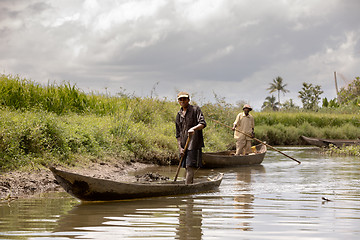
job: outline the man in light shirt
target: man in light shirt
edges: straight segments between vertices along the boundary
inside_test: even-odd
[[[234,132],[234,137],[236,140],[236,155],[246,155],[250,153],[251,151],[251,144],[252,138],[241,133],[242,132],[243,132],[253,137],[254,137],[254,119],[252,115],[249,114],[252,109],[249,104],[245,104],[243,108],[243,112],[238,114],[232,128]]]

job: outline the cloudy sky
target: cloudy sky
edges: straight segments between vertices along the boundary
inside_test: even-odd
[[[300,106],[298,92],[304,82],[320,85],[324,93],[322,97],[334,98],[336,94],[334,80],[334,70],[338,73],[339,86],[344,86],[360,74],[360,1],[356,0],[154,0],[0,0],[0,72],[7,74],[16,74],[40,83],[69,81],[86,92],[94,91],[114,94],[125,90],[138,96],[150,96],[152,92],[160,98],[174,99],[177,90],[186,90],[194,94],[194,100],[201,102],[214,101],[214,93],[232,103],[243,100],[259,110],[266,97],[270,95],[267,89],[274,78],[281,76],[290,92],[281,97],[282,102],[291,98]]]

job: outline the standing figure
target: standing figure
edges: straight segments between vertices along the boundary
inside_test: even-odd
[[[249,114],[252,109],[249,104],[245,104],[243,108],[243,112],[238,114],[234,123],[233,126],[232,130],[234,131],[234,137],[236,140],[236,155],[246,155],[250,153],[251,151],[251,141],[253,139],[241,133],[242,132],[243,132],[253,137],[254,137],[254,119],[252,115]]]
[[[206,127],[206,123],[203,114],[201,110],[198,106],[194,106],[189,104],[190,100],[190,95],[186,92],[180,92],[177,96],[178,102],[181,107],[176,117],[176,136],[180,153],[180,157],[184,156],[182,167],[186,167],[186,175],[185,184],[193,184],[194,173],[196,168],[202,167],[202,147],[204,147],[204,143],[202,129]],[[186,143],[187,139],[190,134],[192,136],[188,148],[186,152],[184,150]]]

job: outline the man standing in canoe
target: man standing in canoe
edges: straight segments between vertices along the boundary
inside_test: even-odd
[[[204,143],[202,129],[206,127],[206,123],[203,114],[201,110],[198,106],[194,106],[189,104],[190,100],[190,95],[186,92],[180,92],[177,96],[178,102],[181,107],[176,117],[176,136],[181,157],[184,156],[183,161],[182,167],[186,167],[186,176],[185,183],[189,184],[193,183],[194,173],[196,168],[202,167],[202,147],[204,147]],[[190,134],[191,140],[188,146],[187,151],[184,151],[187,139]]]
[[[234,123],[233,126],[232,130],[234,131],[234,137],[236,140],[236,155],[245,155],[250,153],[251,151],[251,140],[253,139],[241,133],[242,132],[254,137],[254,119],[252,115],[249,114],[252,109],[249,104],[245,104],[243,108],[243,112],[238,114]]]

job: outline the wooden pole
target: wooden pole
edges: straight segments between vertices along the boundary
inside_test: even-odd
[[[182,163],[186,152],[188,147],[191,140],[192,135],[189,134],[184,148],[184,153],[181,158],[178,166],[174,180],[174,182],[176,182],[181,166]]]
[[[335,85],[337,97],[338,103],[340,103],[339,94],[338,88],[337,79],[336,71],[334,71],[334,75]]]
[[[250,136],[250,135],[239,130],[235,129],[237,131],[243,134],[248,137],[249,137],[262,144],[278,152],[291,159],[295,161],[299,164],[301,164],[301,162],[290,156],[289,156],[286,154],[266,143],[254,137]],[[214,119],[210,118],[211,119],[217,123],[226,127],[232,129],[231,127],[220,122]]]

